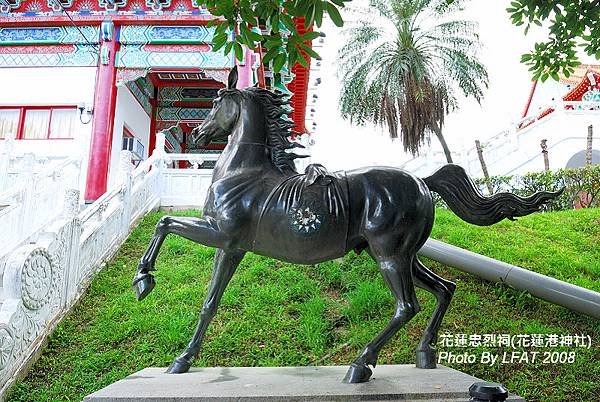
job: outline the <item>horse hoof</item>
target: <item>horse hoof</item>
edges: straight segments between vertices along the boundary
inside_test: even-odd
[[[416,351],[416,367],[422,369],[436,369],[436,355],[435,351]]]
[[[147,273],[143,274],[142,273],[138,273],[135,278],[133,284],[135,290],[137,295],[137,300],[140,301],[146,297],[155,287],[155,282],[154,278],[151,274]]]
[[[167,369],[166,373],[171,374],[177,374],[186,373],[190,368],[192,363],[187,359],[186,358],[178,357],[173,362]]]
[[[364,364],[359,365],[354,362],[349,368],[343,380],[344,383],[360,383],[367,382],[372,374],[372,370],[368,366]]]

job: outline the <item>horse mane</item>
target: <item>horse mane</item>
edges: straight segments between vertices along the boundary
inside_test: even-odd
[[[299,155],[287,151],[296,148],[305,148],[301,144],[290,141],[289,137],[295,133],[291,129],[294,125],[294,123],[283,118],[291,111],[290,100],[289,96],[279,91],[275,92],[263,88],[253,87],[242,89],[242,93],[247,94],[259,101],[263,109],[265,118],[266,134],[266,140],[271,160],[273,164],[280,172],[287,173],[298,173],[295,166],[294,159],[307,157],[304,155]]]

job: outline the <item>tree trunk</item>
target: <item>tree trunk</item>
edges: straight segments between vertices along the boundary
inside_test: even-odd
[[[482,171],[484,175],[484,179],[490,195],[493,195],[493,189],[491,184],[489,175],[485,161],[483,155],[482,147],[480,142],[479,140],[475,140],[476,148],[478,156],[482,169]]]
[[[542,149],[543,158],[544,162],[544,169],[545,171],[549,171],[550,170],[549,165],[549,159],[547,147],[547,141],[546,139],[542,139],[540,145]]]
[[[444,151],[446,157],[447,163],[453,163],[452,156],[441,130],[441,128],[436,125],[434,127],[434,132],[436,136],[441,144]]]

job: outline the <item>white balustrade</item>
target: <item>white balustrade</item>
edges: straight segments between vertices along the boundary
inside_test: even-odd
[[[216,161],[219,155],[215,154],[166,154],[165,161],[167,165],[173,165],[180,161],[184,161],[189,162],[190,168],[186,169],[179,169],[171,167],[164,168],[162,176],[162,183],[161,206],[170,206],[182,208],[203,205],[205,197],[212,180],[212,169],[203,169],[199,168],[202,163],[208,161]]]
[[[0,227],[7,229],[0,232],[0,258],[17,245],[32,236],[62,213],[60,206],[66,190],[70,188],[77,188],[79,177],[79,161],[74,159],[67,159],[51,165],[47,170],[35,171],[35,157],[31,154],[26,154],[22,166],[23,170],[19,176],[18,182],[13,184],[8,190],[0,194]]]
[[[150,211],[160,206],[186,207],[203,205],[205,195],[211,180],[212,170],[199,168],[204,161],[215,161],[219,156],[214,154],[168,154],[164,152],[164,135],[157,134],[157,145],[153,155],[134,169],[129,151],[123,151],[121,155],[119,184],[80,212],[80,199],[77,173],[79,169],[78,161],[68,160],[48,165],[41,171],[35,171],[36,161],[32,154],[19,161],[24,168],[19,174],[18,184],[0,194],[0,241],[0,273],[3,298],[0,305],[0,398],[41,346],[54,327],[84,292],[95,273],[114,255],[138,220]],[[187,161],[188,169],[172,168],[180,161]]]
[[[600,123],[600,101],[554,101],[539,109],[535,114],[521,119],[505,130],[486,139],[480,137],[484,156],[490,175],[522,174],[544,169],[543,159],[539,145],[542,138],[547,140],[550,157],[550,164],[553,169],[565,167],[566,161],[576,152],[585,148],[588,124],[596,126]],[[417,157],[406,162],[401,167],[419,176],[426,176],[446,163],[443,153],[436,152]],[[456,154],[460,157],[454,157],[455,162],[464,167],[472,177],[482,177],[481,165],[475,147],[470,147]],[[507,154],[511,156],[511,164],[506,163]]]

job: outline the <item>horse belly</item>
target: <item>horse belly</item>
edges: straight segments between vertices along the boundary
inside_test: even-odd
[[[264,217],[257,232],[253,250],[258,254],[272,257],[287,262],[302,264],[313,264],[341,257],[345,254],[347,230],[347,222],[344,216],[334,216],[322,210],[318,210],[310,206],[295,206],[286,213],[273,213]]]

